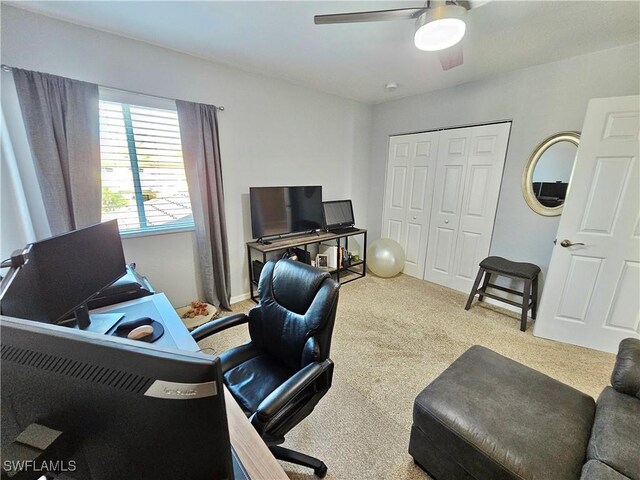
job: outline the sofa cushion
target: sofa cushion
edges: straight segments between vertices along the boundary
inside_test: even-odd
[[[582,475],[579,480],[629,480],[629,478],[613,469],[605,464],[596,460],[589,460],[584,466],[582,470]]]
[[[531,479],[552,478],[556,480],[579,478],[584,461],[596,404],[592,398],[543,374],[480,346],[473,346],[419,394],[414,403],[414,426],[420,430],[429,441],[448,453],[471,478],[512,479]],[[427,458],[419,458],[418,435],[409,450],[416,461],[428,471],[435,470]]]
[[[634,480],[640,480],[640,401],[636,397],[617,392],[611,387],[606,387],[598,399],[595,418],[588,449],[588,459],[598,460]]]
[[[628,338],[620,342],[619,348],[614,369],[612,373],[611,384],[617,391],[638,397],[640,399],[640,339]]]

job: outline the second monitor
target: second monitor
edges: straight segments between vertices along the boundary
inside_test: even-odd
[[[328,231],[337,232],[342,232],[355,230],[355,222],[351,200],[338,200],[336,201],[331,201],[323,202],[323,210],[325,226]]]
[[[75,313],[82,328],[87,328],[89,322],[86,307],[87,301],[126,273],[125,259],[116,219],[79,229],[30,244],[25,249],[26,262],[4,281],[0,299],[2,304],[1,311],[3,315],[49,323],[59,323]],[[85,320],[86,324],[81,324],[81,318]]]

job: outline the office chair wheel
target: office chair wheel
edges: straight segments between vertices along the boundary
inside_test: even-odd
[[[314,474],[320,478],[324,478],[326,475],[328,470],[326,465],[322,462],[320,467],[314,469]]]

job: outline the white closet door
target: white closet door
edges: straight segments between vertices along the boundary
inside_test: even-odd
[[[489,252],[511,123],[503,123],[443,131],[441,135],[430,232],[424,279],[465,292],[470,292],[479,263]]]
[[[473,127],[472,131],[461,211],[452,276],[449,287],[469,293],[478,270],[478,265],[489,253],[503,172],[511,123]]]
[[[424,266],[435,174],[439,132],[428,132],[424,133],[390,137],[382,232],[382,237],[390,238],[398,242],[404,248],[406,259],[404,273],[417,277],[422,279],[424,272]]]
[[[442,131],[440,135],[440,145],[437,162],[436,182],[432,206],[431,223],[426,260],[424,279],[440,284],[448,286],[453,275],[454,259],[463,194],[472,128],[461,128]]]

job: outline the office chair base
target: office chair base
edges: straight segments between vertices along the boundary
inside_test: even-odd
[[[314,474],[320,478],[324,478],[327,472],[327,467],[323,462],[318,459],[302,453],[280,446],[269,446],[269,448],[273,454],[277,459],[300,465],[314,469]]]

